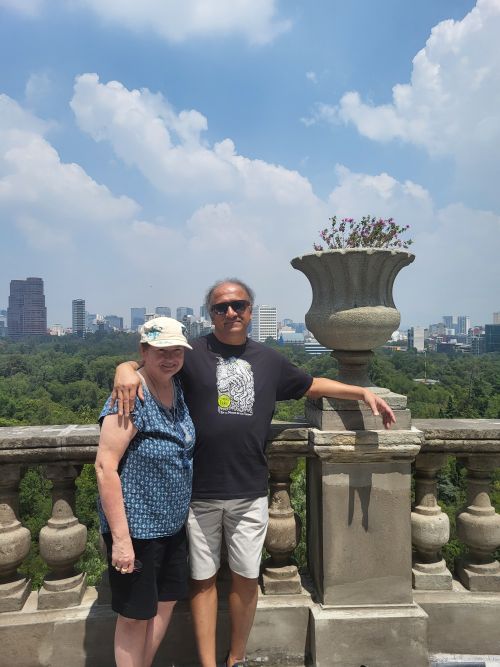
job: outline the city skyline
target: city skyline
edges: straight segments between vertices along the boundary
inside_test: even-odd
[[[500,306],[499,284],[500,198],[496,175],[500,169],[498,108],[500,100],[500,0],[424,0],[411,4],[388,0],[320,0],[316,2],[267,0],[257,3],[230,3],[222,13],[217,0],[204,0],[204,16],[197,15],[194,0],[186,0],[186,12],[176,12],[176,5],[155,0],[139,5],[61,0],[0,0],[0,55],[7,66],[0,71],[0,208],[3,252],[0,273],[0,305],[7,306],[9,280],[36,274],[44,279],[50,323],[68,322],[68,303],[84,297],[92,312],[125,316],[134,305],[190,305],[196,312],[207,288],[216,280],[237,275],[255,290],[258,302],[276,304],[281,316],[302,322],[311,300],[309,282],[289,265],[292,258],[310,251],[331,215],[393,217],[399,225],[409,224],[416,260],[396,278],[394,297],[404,328],[436,322],[443,312],[466,312],[474,325],[487,323]]]
[[[464,334],[471,327],[499,323],[494,320],[500,319],[500,312],[494,310],[488,319],[482,322],[475,322],[471,320],[470,316],[460,311],[452,315],[442,315],[438,317],[429,319],[425,322],[406,324],[402,321],[398,329],[400,331],[404,331],[412,327],[420,327],[427,328],[438,323],[442,323],[448,328],[452,329],[456,325],[456,333]],[[107,315],[103,313],[95,313],[103,318],[112,317],[119,317],[128,325],[124,328],[137,328],[137,323],[134,327],[133,318],[133,311],[140,311],[139,316],[144,317],[149,314],[155,314],[159,316],[174,316],[178,319],[181,311],[187,314],[194,314],[197,319],[202,315],[197,315],[205,305],[201,304],[198,308],[196,305],[186,306],[156,306],[152,305],[144,306],[133,306],[128,309],[129,320],[121,314]],[[47,326],[61,325],[66,328],[70,328],[70,322],[73,326],[76,302],[80,302],[80,311],[83,304],[85,314],[91,314],[93,307],[87,308],[86,300],[81,298],[71,300],[69,314],[65,321],[57,321],[50,319],[50,314],[47,307]],[[256,301],[254,305],[255,316],[259,308],[276,310],[276,319],[278,323],[292,320],[287,313],[284,313],[278,304],[263,305]],[[304,322],[304,317],[294,320],[300,323]],[[113,312],[113,304],[107,311]],[[39,276],[29,280],[40,280]],[[45,293],[44,298],[47,302],[47,294]],[[4,309],[0,303],[0,310]],[[25,283],[25,278],[20,280]],[[19,282],[18,279],[12,282]]]

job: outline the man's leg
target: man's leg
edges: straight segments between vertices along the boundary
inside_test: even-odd
[[[220,551],[222,535],[222,502],[217,500],[205,501],[195,501],[191,502],[186,528],[187,527],[189,546],[189,559],[191,574],[191,608],[194,629],[201,667],[216,667],[216,649],[217,597],[216,578],[220,563]]]
[[[231,623],[231,646],[228,659],[227,664],[231,666],[236,662],[244,660],[248,638],[252,627],[256,609],[258,596],[258,578],[253,579],[247,578],[232,572],[232,585],[229,597],[229,607]]]
[[[191,580],[191,609],[193,623],[201,667],[216,667],[216,632],[217,610],[218,599],[217,594],[216,582],[217,574],[209,579],[203,580]]]
[[[238,499],[226,501],[224,516],[224,530],[228,553],[228,559],[232,577],[232,585],[229,597],[229,607],[231,623],[231,645],[227,664],[231,667],[235,663],[244,661],[247,643],[254,619],[258,596],[258,579],[262,549],[268,525],[268,504],[267,497],[252,499]]]

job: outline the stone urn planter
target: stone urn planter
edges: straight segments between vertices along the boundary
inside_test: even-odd
[[[407,251],[377,248],[349,248],[314,252],[293,259],[291,263],[294,268],[303,272],[311,283],[312,291],[312,304],[305,317],[307,327],[321,344],[330,349],[339,363],[339,380],[346,383],[370,387],[382,394],[390,394],[389,390],[374,387],[368,376],[368,367],[374,349],[385,343],[399,326],[400,314],[394,304],[392,292],[395,278],[401,269],[414,261],[415,256]],[[405,400],[388,401],[394,407],[400,408],[407,405]]]

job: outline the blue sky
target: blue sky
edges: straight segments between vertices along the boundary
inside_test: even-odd
[[[44,277],[49,323],[70,324],[72,298],[85,298],[90,312],[129,316],[130,306],[200,305],[205,288],[216,279],[237,275],[255,287],[258,302],[278,305],[280,316],[302,320],[311,300],[306,277],[291,268],[289,259],[309,251],[331,215],[394,217],[401,224],[410,224],[416,259],[396,280],[395,299],[405,326],[437,323],[443,314],[468,314],[477,325],[492,322],[492,311],[499,311],[500,168],[500,0],[421,0],[412,3],[395,0],[287,0],[142,0],[0,0],[0,217],[2,228],[0,307],[7,305],[9,280],[33,275]]]

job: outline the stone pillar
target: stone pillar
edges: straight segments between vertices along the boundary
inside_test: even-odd
[[[441,509],[437,501],[437,482],[436,475],[445,462],[447,454],[439,454],[426,453],[417,455],[415,467],[415,504],[411,515],[412,535],[412,540],[415,550],[415,555],[413,561],[413,584],[415,589],[430,590],[452,590],[452,577],[441,554],[441,548],[449,541],[449,518]]]
[[[17,569],[29,552],[31,541],[30,531],[21,525],[17,517],[18,511],[18,497],[21,472],[21,466],[17,464],[1,464],[0,469],[0,612],[17,611],[22,608],[31,590],[31,581],[17,573]]]
[[[467,469],[467,507],[457,515],[457,536],[468,546],[468,553],[465,557],[457,559],[456,568],[457,574],[463,584],[471,591],[496,592],[500,591],[500,564],[494,557],[495,550],[500,544],[500,515],[496,513],[490,499],[490,486],[492,474],[495,468],[500,466],[500,455],[481,454],[464,457],[465,465]]]
[[[46,465],[46,474],[53,484],[52,499],[53,503],[52,516],[40,532],[39,542],[41,555],[52,571],[45,578],[39,593],[38,609],[49,609],[75,606],[80,604],[86,587],[86,573],[75,573],[74,566],[85,550],[87,530],[74,515],[75,483],[80,467],[62,463]]]
[[[320,604],[311,610],[312,617],[311,626],[313,661],[316,667],[340,667],[368,665],[427,667],[427,614],[413,602],[411,560],[411,526],[410,517],[411,463],[420,449],[421,433],[415,430],[397,431],[322,432],[311,428],[310,439],[316,457],[308,460],[308,559],[310,571]]]
[[[296,466],[297,459],[293,457],[277,457],[273,456],[269,458],[270,488],[269,524],[264,546],[270,554],[270,558],[265,563],[263,573],[263,589],[265,594],[293,594],[301,592],[301,582],[297,567],[292,560],[292,556],[300,538],[300,519],[294,512],[290,500],[290,474]]]

